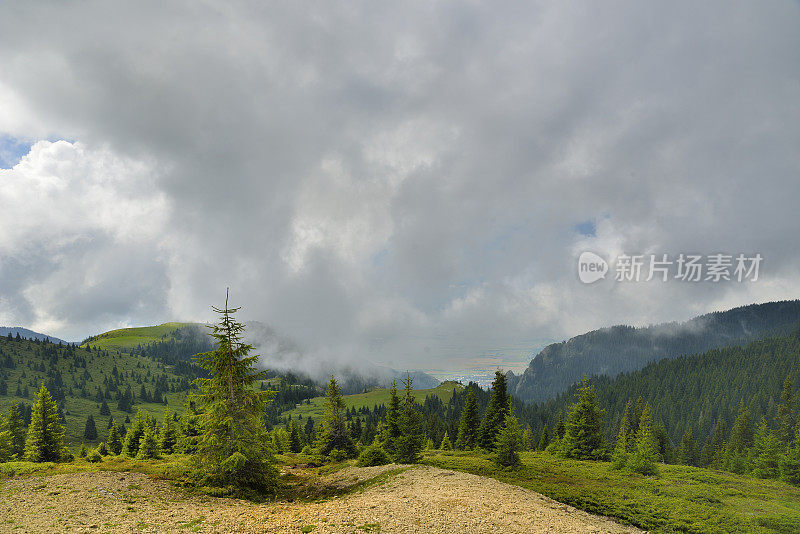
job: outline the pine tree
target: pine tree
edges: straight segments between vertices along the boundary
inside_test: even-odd
[[[583,460],[599,460],[606,459],[608,455],[602,429],[604,412],[599,407],[596,398],[594,387],[584,378],[582,385],[578,392],[578,401],[570,409],[566,424],[566,430],[561,447],[561,452],[565,457]]]
[[[396,380],[393,380],[390,391],[390,398],[386,413],[385,422],[381,436],[381,444],[384,450],[391,456],[395,453],[397,439],[400,435],[400,426],[401,402],[397,390]]]
[[[698,462],[697,461],[696,447],[691,426],[689,426],[683,435],[680,445],[677,452],[678,462],[683,465],[696,466]]]
[[[528,451],[534,450],[536,446],[532,430],[531,431],[530,425],[526,425],[522,435],[522,444],[523,450]]]
[[[629,456],[629,436],[630,426],[629,422],[630,412],[630,401],[626,407],[626,408],[620,423],[620,427],[614,449],[612,455],[612,467],[616,469],[621,469],[627,465]]]
[[[300,453],[303,447],[303,444],[300,435],[300,431],[298,425],[295,421],[290,421],[289,444],[289,448],[291,452],[296,453]]]
[[[536,448],[536,449],[540,451],[544,451],[548,446],[550,442],[550,438],[549,431],[547,423],[544,423]]]
[[[516,417],[513,415],[513,411],[509,409],[505,418],[503,428],[499,431],[495,446],[495,453],[494,460],[499,466],[507,468],[515,466],[519,464],[520,460],[518,453],[522,448],[522,432]]]
[[[785,379],[782,392],[780,396],[781,401],[778,405],[777,410],[776,420],[778,427],[778,438],[781,444],[786,447],[792,442],[795,432],[794,407],[794,384],[791,375],[787,375]]]
[[[200,417],[198,413],[193,395],[190,394],[187,398],[184,411],[180,419],[180,432],[177,447],[180,452],[187,454],[196,454],[201,433],[200,424]]]
[[[12,454],[14,459],[22,459],[24,456],[26,436],[25,423],[17,404],[12,404],[9,410],[7,419],[12,445]]]
[[[179,436],[178,428],[170,410],[168,407],[165,411],[163,424],[161,426],[161,430],[159,438],[159,444],[161,451],[165,454],[172,454],[175,450]]]
[[[495,445],[496,439],[498,434],[503,427],[509,407],[509,399],[507,393],[506,375],[498,369],[495,373],[495,378],[492,384],[492,393],[483,419],[481,422],[478,433],[478,442],[479,446],[487,450],[493,450]]]
[[[419,461],[424,443],[424,434],[422,430],[422,416],[416,406],[416,401],[412,387],[412,378],[408,376],[403,381],[405,392],[399,423],[400,431],[400,436],[396,439],[395,460],[400,463],[415,463]]]
[[[210,483],[247,487],[261,492],[275,487],[277,475],[271,450],[267,440],[268,433],[264,425],[263,415],[274,394],[270,391],[259,391],[254,385],[265,378],[267,371],[256,371],[255,367],[258,357],[249,355],[254,347],[243,342],[244,324],[237,322],[232,316],[241,308],[228,308],[228,296],[226,291],[225,308],[212,308],[220,317],[220,323],[212,326],[210,334],[217,346],[215,350],[195,356],[201,367],[209,373],[210,378],[199,378],[195,381],[201,392],[195,397],[201,408],[200,417],[200,426],[202,433],[197,446],[197,455]]]
[[[346,420],[346,407],[337,381],[334,376],[331,376],[328,387],[325,402],[325,410],[323,420],[323,427],[321,453],[328,455],[334,450],[343,451],[347,458],[353,458],[357,452],[355,445],[347,429]]]
[[[158,442],[156,429],[153,425],[147,424],[140,441],[136,458],[147,460],[160,458],[160,448]]]
[[[650,405],[645,403],[638,427],[636,439],[636,447],[630,459],[630,468],[635,472],[645,475],[656,475],[658,471],[656,465],[658,454],[658,445],[653,432],[653,426],[650,414]]]
[[[747,450],[751,447],[753,440],[753,431],[749,413],[743,403],[740,402],[739,413],[731,430],[730,437],[723,454],[723,467],[727,470],[739,474],[744,474],[749,468],[747,454]]]
[[[117,425],[113,419],[111,419],[111,426],[109,429],[107,440],[107,444],[110,452],[115,455],[119,455],[122,451],[122,442]]]
[[[467,395],[464,407],[462,411],[455,447],[459,450],[471,450],[476,446],[479,424],[478,408],[473,387],[468,387]]]
[[[28,461],[37,462],[58,462],[64,455],[64,428],[58,413],[58,406],[43,383],[32,406],[31,419],[26,439],[25,456]]]
[[[84,434],[84,438],[90,441],[96,440],[98,436],[96,425],[92,414],[89,414],[86,421],[85,425]]]
[[[132,458],[136,458],[138,454],[140,441],[145,432],[145,428],[148,424],[145,419],[145,417],[141,410],[138,410],[129,430],[126,433],[123,445],[122,453],[127,456]]]
[[[87,449],[85,443],[82,443],[80,448],[79,451],[79,457],[82,458],[86,458],[87,454]]]
[[[445,433],[441,442],[439,449],[444,451],[448,451],[452,449],[452,445],[448,434],[446,430]]]
[[[781,479],[792,484],[800,485],[800,427],[796,431],[795,436],[790,448],[786,452],[780,459],[780,469]]]
[[[8,421],[4,416],[0,415],[0,463],[6,462],[11,460],[13,456],[13,450],[12,437],[8,425]]]
[[[706,443],[701,456],[701,464],[705,467],[707,466],[720,467],[722,462],[722,456],[725,445],[726,431],[727,431],[725,421],[723,417],[719,416],[712,433]]]
[[[104,399],[103,401],[100,408],[100,415],[108,416],[111,415],[110,409],[106,401]]]
[[[757,428],[753,446],[751,452],[751,471],[754,476],[760,478],[777,478],[779,475],[779,463],[781,448],[780,439],[775,433],[771,432],[767,425],[766,420],[762,418]]]

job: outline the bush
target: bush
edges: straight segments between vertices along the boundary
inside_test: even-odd
[[[105,443],[106,442],[101,442],[96,449],[98,453],[102,456],[107,456],[109,455],[109,451]]]
[[[305,445],[301,450],[301,454],[308,455],[316,454],[315,453],[314,449],[309,445]]]
[[[329,459],[333,462],[340,462],[346,460],[349,456],[347,452],[343,450],[337,449],[332,449],[328,455]]]
[[[102,462],[102,457],[98,451],[94,450],[92,452],[87,455],[86,460],[92,463],[95,463]]]
[[[360,455],[356,465],[363,467],[385,465],[390,463],[390,458],[384,449],[379,445],[372,445],[365,448]]]

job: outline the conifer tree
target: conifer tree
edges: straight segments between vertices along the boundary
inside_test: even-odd
[[[778,438],[781,444],[786,447],[792,442],[795,433],[794,406],[794,384],[791,375],[787,375],[784,382],[783,389],[780,396],[781,401],[777,407],[776,421],[778,426]]]
[[[120,436],[118,428],[114,420],[111,418],[111,425],[108,432],[107,442],[108,448],[111,453],[115,455],[119,455],[122,451],[123,444]]]
[[[131,425],[130,429],[127,432],[124,439],[122,453],[127,456],[132,458],[136,458],[138,454],[141,439],[145,432],[145,427],[149,426],[142,411],[138,409],[136,415]]]
[[[722,454],[725,446],[726,430],[726,425],[723,417],[719,416],[712,433],[706,443],[701,456],[701,463],[703,467],[707,466],[720,467],[722,462]]]
[[[492,384],[492,393],[483,419],[481,422],[478,433],[478,442],[479,446],[487,450],[493,450],[495,445],[497,435],[504,426],[505,418],[509,408],[509,399],[507,393],[506,375],[498,369],[495,373],[495,378]]]
[[[22,459],[24,456],[26,436],[25,423],[18,406],[15,402],[10,407],[7,418],[12,446],[12,457],[16,459]]]
[[[499,466],[508,468],[518,465],[520,461],[518,452],[522,449],[522,432],[518,422],[511,409],[508,409],[505,418],[503,428],[499,431],[495,446],[495,455],[494,460]]]
[[[408,376],[403,381],[405,393],[399,423],[400,431],[400,435],[395,442],[395,460],[400,463],[415,463],[419,461],[424,443],[424,434],[422,430],[422,417],[416,406],[416,401],[412,387],[412,378]]]
[[[25,456],[28,461],[37,462],[58,462],[65,454],[64,435],[65,431],[58,413],[58,406],[43,383],[32,406],[31,419],[26,439]]]
[[[347,429],[346,420],[346,407],[337,381],[334,376],[331,376],[328,387],[325,402],[325,408],[323,420],[322,443],[321,450],[322,454],[329,454],[334,450],[343,451],[346,456],[350,458],[355,456],[357,452],[356,447]]]
[[[303,444],[300,435],[300,431],[297,423],[293,419],[290,423],[289,440],[289,448],[291,452],[296,453],[302,452]]]
[[[656,465],[658,454],[658,445],[653,432],[653,426],[650,414],[650,405],[646,403],[643,409],[638,427],[636,439],[636,447],[630,458],[629,464],[632,471],[645,475],[656,475],[658,471]]]
[[[792,484],[800,485],[800,428],[798,428],[790,448],[786,452],[780,459],[780,467],[781,479]]]
[[[452,445],[448,434],[446,430],[445,433],[441,442],[439,449],[444,451],[448,451],[452,449]]]
[[[136,458],[147,460],[160,458],[160,449],[156,429],[154,425],[147,424],[145,427],[144,432],[140,440],[139,446]]]
[[[695,466],[698,464],[697,460],[696,443],[694,439],[692,427],[688,426],[682,437],[678,452],[678,462],[684,465]]]
[[[244,324],[237,322],[233,316],[240,308],[228,308],[228,296],[226,291],[225,308],[212,308],[220,317],[220,323],[212,326],[210,334],[217,346],[215,350],[195,356],[201,367],[209,373],[210,378],[199,378],[195,381],[201,392],[195,397],[201,409],[200,420],[201,435],[197,445],[197,455],[210,483],[230,485],[264,491],[274,487],[277,475],[262,416],[273,395],[272,391],[259,391],[254,385],[266,377],[266,371],[256,371],[255,366],[259,356],[249,355],[254,346],[243,342]]]
[[[612,467],[616,469],[621,469],[627,465],[629,456],[629,434],[630,426],[629,422],[630,412],[630,403],[628,403],[620,423],[620,427],[614,449],[612,455]]]
[[[763,417],[757,428],[751,453],[752,474],[756,477],[761,478],[777,478],[779,474],[779,464],[781,449],[779,437],[768,428],[766,421]]]
[[[604,413],[597,403],[594,386],[589,384],[588,380],[584,378],[581,387],[577,393],[578,401],[570,409],[566,424],[566,429],[561,448],[561,452],[565,457],[583,460],[599,460],[606,459],[608,455],[602,429]]]
[[[428,438],[425,444],[424,450],[429,450],[431,451],[436,449],[436,447],[432,439],[433,438]]]
[[[393,380],[390,390],[390,398],[386,413],[385,422],[381,436],[381,443],[384,450],[390,455],[394,454],[396,447],[396,441],[400,434],[400,426],[401,402],[397,390],[396,380]]]
[[[82,443],[80,448],[79,451],[79,457],[82,458],[86,458],[87,454],[87,449],[85,443]]]
[[[185,405],[185,409],[180,419],[180,431],[177,448],[181,452],[187,454],[196,454],[201,432],[200,425],[200,418],[195,403],[194,396],[190,394],[187,398]]]
[[[731,430],[730,436],[723,453],[723,467],[727,470],[739,474],[744,474],[749,468],[749,461],[747,451],[751,446],[753,441],[753,431],[749,413],[743,403],[740,402],[739,413]]]
[[[104,399],[103,401],[100,408],[100,415],[108,416],[111,415],[110,409],[106,401]]]
[[[13,456],[13,447],[11,433],[8,426],[8,421],[4,416],[0,415],[0,463],[6,462],[11,460]]]
[[[530,427],[530,425],[526,425],[522,435],[522,446],[523,450],[528,451],[534,450],[536,447],[536,443],[534,439],[533,433]]]
[[[161,452],[165,454],[172,454],[175,450],[179,436],[178,428],[171,412],[168,407],[165,411],[164,418],[159,437],[159,444]]]
[[[549,431],[547,423],[544,423],[538,442],[536,449],[540,451],[544,451],[548,446],[550,442],[550,438]]]
[[[84,438],[88,440],[92,441],[97,440],[98,434],[95,422],[92,414],[89,414],[86,421],[84,431]]]
[[[479,424],[478,408],[473,387],[468,387],[467,395],[464,407],[462,411],[455,447],[459,450],[471,450],[476,446]]]

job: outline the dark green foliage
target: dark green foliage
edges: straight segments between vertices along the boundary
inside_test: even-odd
[[[603,434],[603,412],[598,405],[594,388],[585,378],[578,393],[578,402],[570,408],[566,424],[566,430],[561,446],[561,452],[565,457],[583,460],[602,460],[608,458],[608,453]]]
[[[161,451],[165,454],[172,454],[175,450],[178,442],[179,436],[177,425],[170,410],[166,409],[165,411],[163,424],[161,426],[159,438],[159,444]]]
[[[494,460],[499,466],[508,468],[516,466],[520,460],[518,452],[522,450],[522,431],[516,418],[510,409],[506,415],[503,426],[499,432],[495,446],[495,453]]]
[[[104,400],[103,400],[99,411],[100,415],[108,416],[112,414],[109,407],[106,401]]]
[[[409,375],[403,382],[405,391],[399,422],[400,431],[400,435],[395,441],[395,450],[394,457],[397,462],[402,463],[417,463],[420,459],[424,444],[425,436],[422,427],[422,418],[420,413],[417,408],[412,386],[412,379]]]
[[[86,457],[86,460],[92,463],[97,463],[102,462],[103,458],[101,454],[96,450],[92,450]]]
[[[87,449],[85,444],[83,442],[79,450],[79,455],[77,455],[81,458],[86,458],[87,454]]]
[[[346,407],[337,381],[334,376],[331,376],[328,387],[325,403],[325,410],[321,442],[322,442],[321,450],[322,454],[329,454],[334,450],[343,451],[347,457],[354,457],[358,451],[347,429],[345,417],[346,415]]]
[[[476,446],[480,421],[474,387],[468,387],[467,395],[464,407],[461,415],[455,447],[460,450],[468,450],[472,449]]]
[[[9,410],[7,419],[12,445],[12,456],[18,459],[22,459],[24,455],[26,437],[25,422],[22,416],[18,405],[13,403]]]
[[[550,438],[549,431],[547,423],[542,426],[542,430],[537,444],[536,449],[542,451],[546,449],[550,442]]]
[[[650,362],[749,342],[775,335],[784,335],[793,329],[800,318],[800,300],[746,306],[722,312],[717,312],[701,316],[681,324],[669,323],[642,328],[619,326],[605,328],[577,336],[564,343],[555,343],[546,347],[532,360],[524,373],[510,380],[509,389],[511,394],[526,402],[543,402],[560,394],[585,375],[605,375],[612,377],[640,369]],[[661,403],[652,398],[646,398],[654,408]],[[760,367],[761,362],[755,361],[752,365]],[[626,395],[624,399],[633,398],[637,395]],[[722,387],[729,385],[723,381]],[[782,381],[784,373],[779,376]]]
[[[785,379],[780,397],[780,402],[777,408],[776,421],[778,425],[778,438],[783,446],[788,446],[794,438],[795,430],[795,397],[794,384],[791,375],[787,375]]]
[[[177,447],[180,452],[187,454],[196,454],[201,433],[200,424],[200,419],[193,396],[190,395],[187,399],[185,410],[180,419],[180,430]]]
[[[781,444],[778,436],[768,428],[766,421],[763,417],[757,428],[753,447],[750,453],[751,457],[752,472],[753,476],[760,478],[777,478],[779,475],[779,463],[781,451]]]
[[[676,452],[678,463],[685,465],[695,466],[698,464],[697,457],[697,451],[692,429],[690,426],[684,434],[681,440],[680,446]]]
[[[13,456],[13,451],[11,434],[8,427],[8,423],[6,418],[0,415],[0,463],[10,461]]]
[[[65,447],[64,440],[64,428],[58,413],[58,406],[43,383],[32,406],[32,415],[26,439],[25,452],[25,457],[28,461],[37,462],[57,462],[62,459]]]
[[[378,444],[374,444],[365,448],[358,457],[357,466],[364,467],[384,465],[390,463],[390,458],[386,451]]]
[[[102,456],[107,456],[111,453],[110,452],[105,442],[101,442],[96,449],[98,453]]]
[[[658,472],[656,465],[658,457],[658,444],[654,434],[652,420],[650,416],[650,409],[649,405],[645,405],[641,415],[637,431],[635,447],[629,461],[629,466],[632,471],[645,475],[656,475]]]
[[[397,390],[396,380],[393,380],[391,385],[390,394],[390,399],[385,418],[385,424],[382,430],[381,440],[383,448],[390,454],[394,454],[396,447],[396,441],[400,434],[400,425],[401,403]]]
[[[144,432],[140,440],[139,446],[136,458],[146,460],[160,458],[160,448],[156,429],[153,426],[149,424],[145,426]]]
[[[303,443],[300,435],[300,431],[298,425],[295,421],[290,421],[289,440],[289,448],[291,452],[297,453],[301,452],[303,447]]]
[[[727,430],[725,421],[723,417],[719,417],[712,433],[703,449],[701,456],[701,466],[711,466],[718,468],[722,467],[726,435]]]
[[[117,426],[114,420],[112,418],[111,422],[111,426],[109,429],[107,440],[108,447],[110,452],[115,455],[119,455],[122,451],[123,446],[120,434]]]
[[[86,440],[92,441],[97,440],[98,434],[94,418],[91,414],[89,414],[85,426],[83,436]]]
[[[132,458],[137,457],[141,439],[145,432],[146,427],[150,426],[143,413],[139,410],[125,436],[123,444],[122,454]]]
[[[255,384],[264,378],[265,372],[254,369],[259,357],[250,355],[253,346],[243,342],[244,325],[234,320],[233,316],[239,308],[228,308],[227,295],[224,309],[213,308],[220,316],[220,323],[211,327],[211,335],[217,345],[215,350],[197,356],[200,366],[208,372],[210,378],[198,378],[195,382],[201,391],[196,398],[199,408],[199,420],[202,433],[197,444],[197,455],[203,468],[207,483],[212,484],[230,485],[262,492],[271,491],[275,486],[277,474],[263,419],[263,415],[272,396],[271,392],[258,390]]]
[[[780,465],[781,479],[792,484],[800,485],[800,428],[798,428],[791,446],[782,457],[780,461]]]
[[[507,393],[505,372],[495,371],[495,378],[492,384],[492,394],[478,432],[478,445],[485,449],[490,450],[494,448],[497,436],[504,425],[505,419],[509,409],[509,399]]]
[[[445,433],[439,448],[440,450],[447,451],[452,450],[452,444],[449,437],[447,432],[445,432]]]
[[[628,403],[622,419],[620,423],[620,427],[616,442],[612,454],[612,467],[616,469],[621,469],[627,465],[629,456],[632,451],[629,420],[630,416],[630,403]]]

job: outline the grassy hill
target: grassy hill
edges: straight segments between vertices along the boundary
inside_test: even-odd
[[[163,342],[174,338],[176,330],[194,325],[203,326],[197,323],[169,322],[157,326],[137,327],[119,329],[106,332],[86,339],[80,346],[85,347],[90,345],[100,349],[122,351],[128,352],[138,346],[156,342]]]
[[[167,405],[174,411],[181,410],[189,385],[189,378],[174,373],[170,367],[145,356],[127,354],[114,350],[64,346],[32,340],[12,340],[2,337],[0,341],[0,411],[6,413],[12,403],[30,405],[43,381],[62,407],[66,423],[66,439],[73,447],[85,441],[83,435],[87,417],[91,413],[95,420],[100,440],[105,438],[109,416],[122,423],[140,408],[157,417],[161,418]],[[119,410],[119,398],[129,387],[135,397],[131,411]],[[111,412],[110,416],[99,415],[103,397]],[[151,402],[141,396],[143,387],[148,397],[156,397],[156,389],[161,402]]]
[[[347,408],[353,408],[358,409],[363,407],[372,408],[377,405],[388,404],[390,397],[390,390],[385,388],[376,388],[364,393],[343,396]],[[284,417],[290,415],[294,420],[300,414],[304,419],[308,418],[317,419],[321,418],[323,414],[325,396],[310,398],[295,408],[283,413]],[[455,391],[460,391],[465,389],[460,383],[449,381],[439,384],[436,388],[415,390],[413,393],[418,403],[422,403],[428,394],[439,397],[443,402],[449,401]]]

